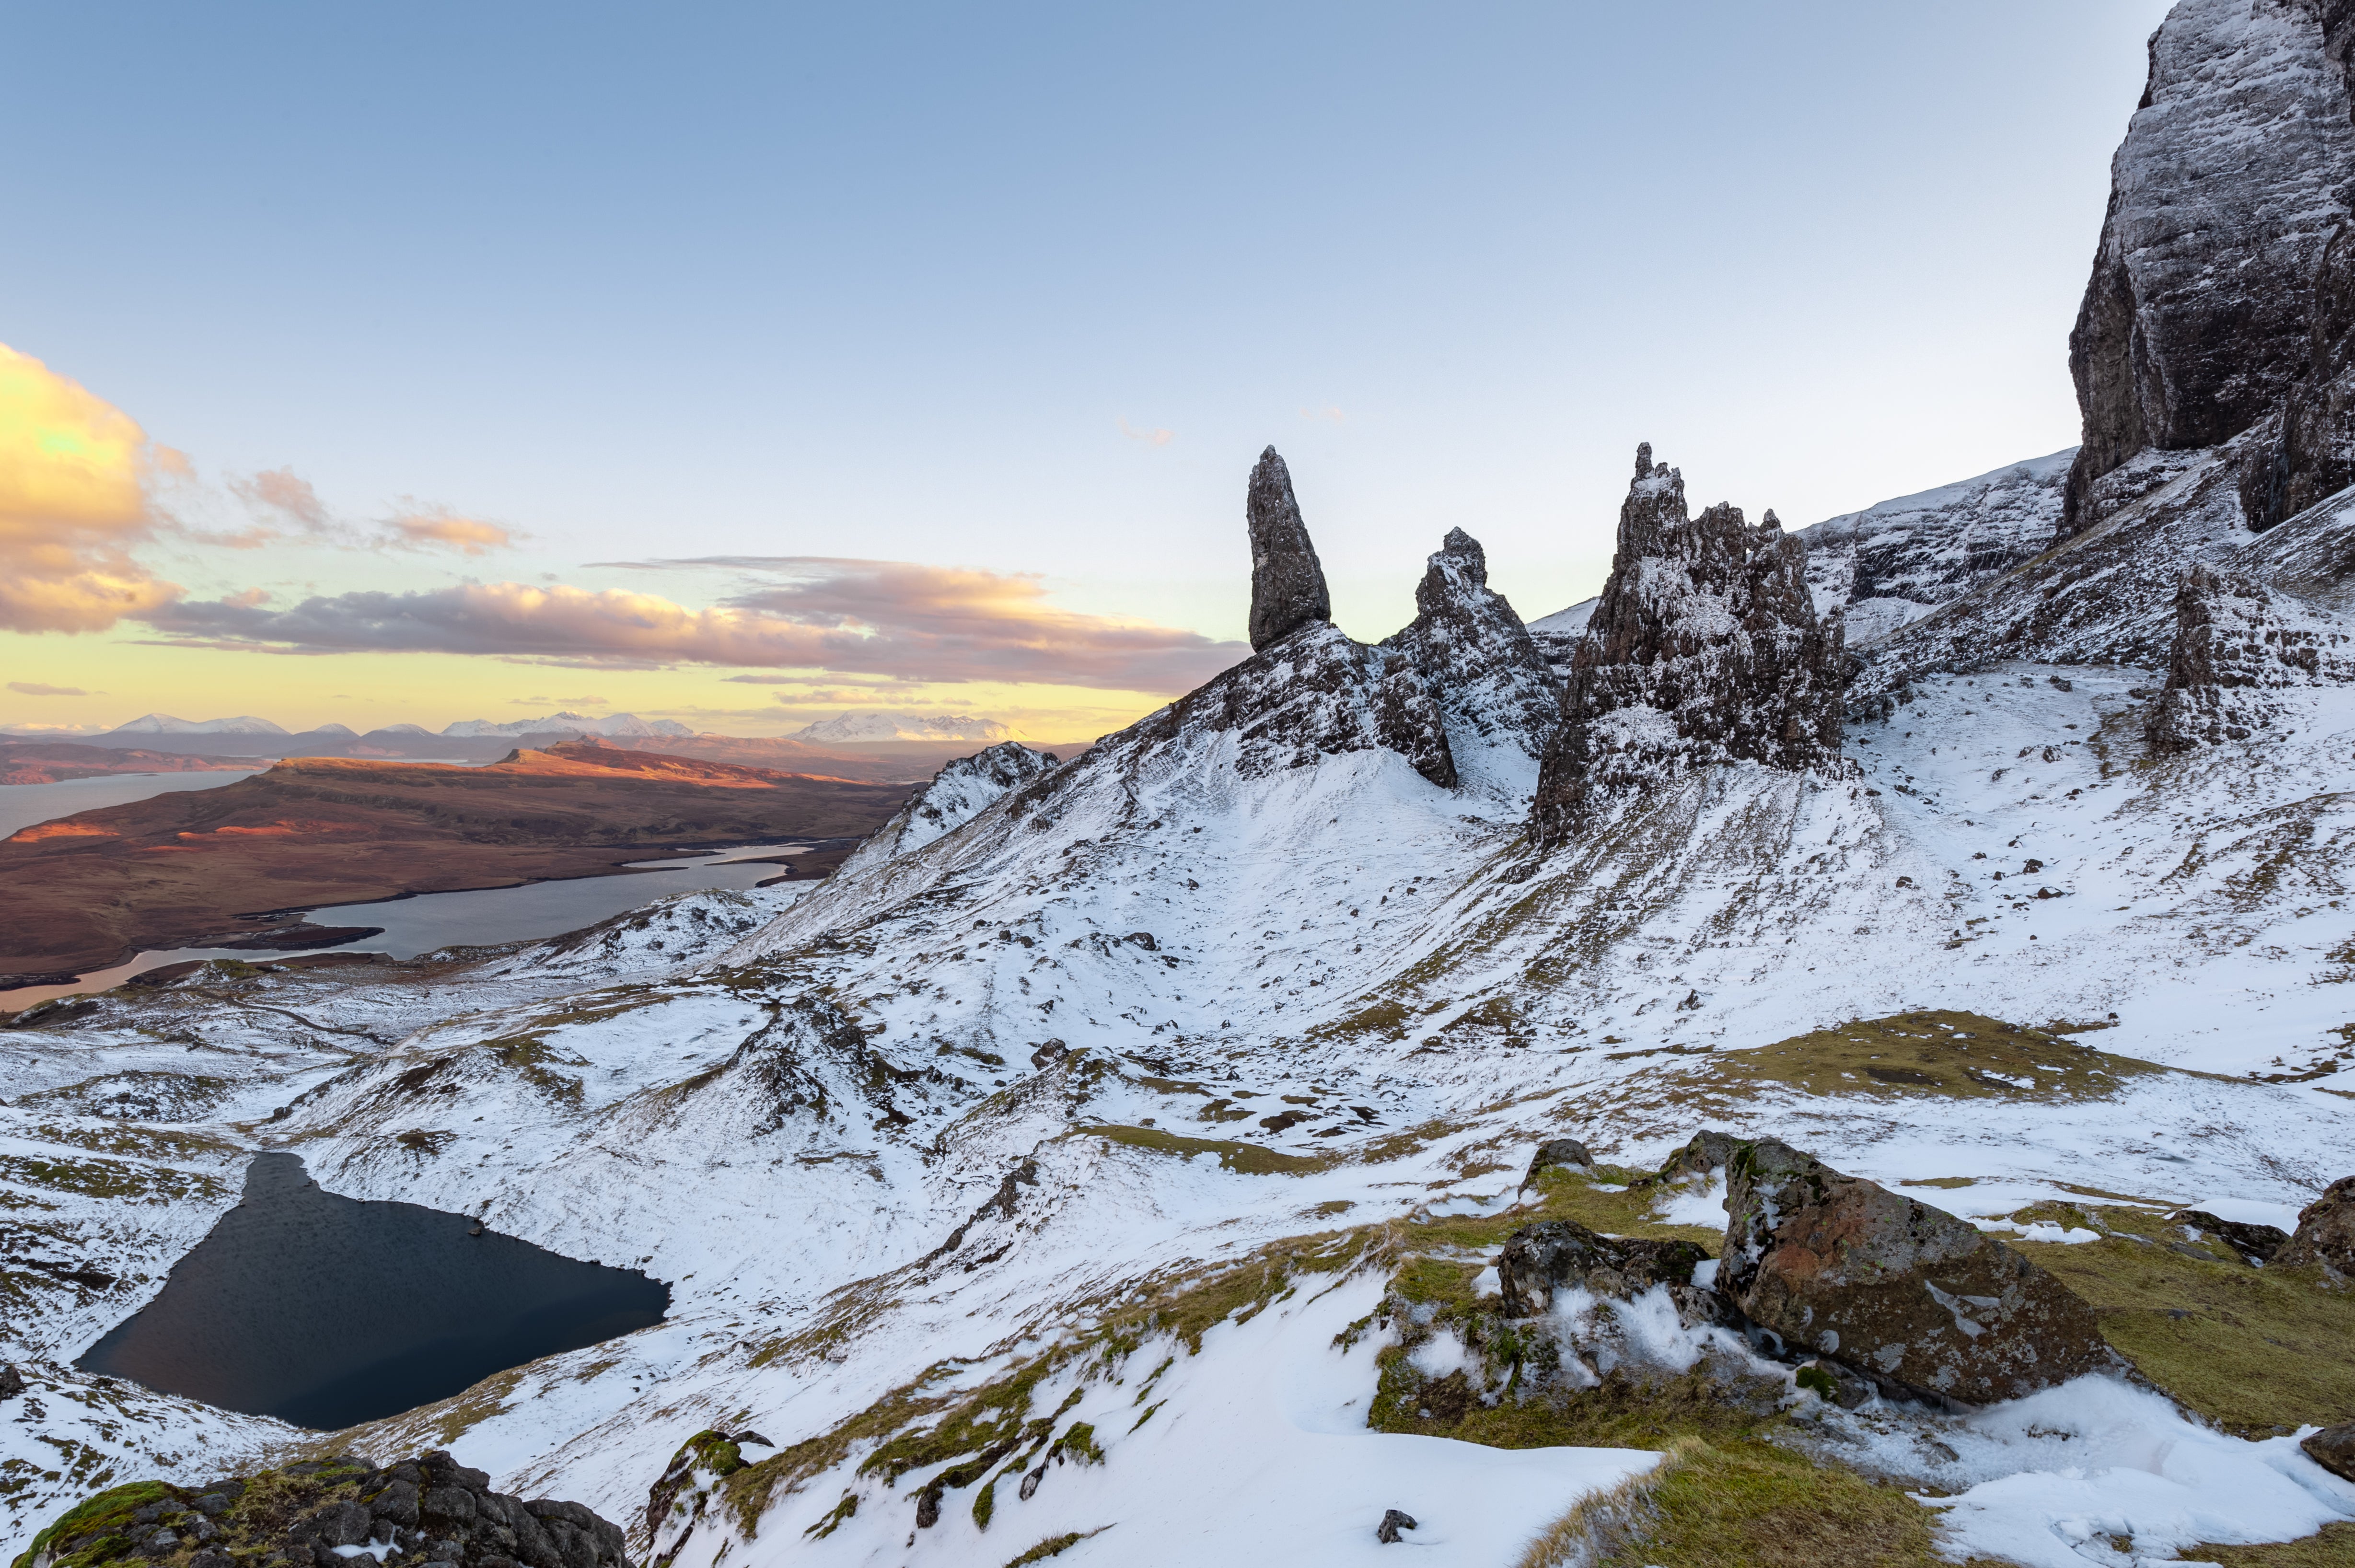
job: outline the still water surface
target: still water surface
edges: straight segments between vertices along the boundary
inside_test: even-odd
[[[474,1226],[468,1217],[405,1203],[354,1200],[321,1190],[292,1153],[260,1153],[249,1168],[242,1199],[172,1271],[159,1296],[87,1350],[75,1365],[223,1407],[328,1430],[389,1415],[461,1392],[484,1377],[542,1357],[599,1342],[661,1321],[670,1306],[670,1287],[639,1272],[573,1260]]]
[[[780,864],[746,861],[734,857],[792,855],[809,846],[750,846],[707,857],[630,863],[645,869],[626,874],[547,881],[509,888],[427,894],[368,904],[320,907],[310,917],[314,924],[383,927],[383,933],[330,950],[338,952],[385,953],[402,959],[451,945],[482,945],[549,937],[574,931],[676,893],[713,889],[745,890],[783,872]],[[186,960],[222,957],[265,963],[296,955],[205,948],[144,951],[127,963],[84,974],[72,983],[0,989],[0,1011],[17,1011],[56,997],[109,989],[141,972]]]
[[[93,809],[132,803],[168,793],[219,787],[254,775],[256,770],[120,774],[47,784],[0,786],[0,837],[7,837],[26,827]]]

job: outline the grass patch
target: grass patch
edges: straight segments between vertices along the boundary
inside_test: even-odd
[[[2180,1229],[2157,1215],[2092,1206],[2070,1213],[2105,1234],[2104,1240],[2075,1245],[2007,1239],[2007,1243],[2051,1272],[2094,1307],[2105,1339],[2179,1403],[2240,1436],[2285,1434],[2306,1423],[2328,1425],[2355,1418],[2355,1362],[2344,1349],[2355,1338],[2355,1293],[2322,1288],[2318,1270],[2255,1269],[2185,1241]],[[2041,1216],[2065,1221],[2069,1212]]]
[[[1797,1089],[1812,1094],[1988,1098],[2048,1102],[2100,1098],[2113,1093],[2129,1078],[2167,1071],[2156,1064],[2105,1052],[2052,1033],[1967,1012],[1935,1010],[1856,1020],[1752,1050],[1719,1052],[1687,1075],[1733,1092],[1771,1084]]]
[[[1302,1174],[1326,1169],[1334,1162],[1328,1157],[1293,1156],[1251,1144],[1190,1137],[1156,1129],[1118,1125],[1094,1125],[1082,1129],[1082,1136],[1099,1136],[1124,1146],[1185,1158],[1206,1153],[1217,1156],[1222,1169],[1243,1174]]]
[[[1112,1528],[1108,1525],[1085,1532],[1066,1532],[1046,1539],[1007,1562],[1004,1568],[1021,1568],[1060,1555],[1062,1552]]]
[[[1877,1486],[1847,1469],[1817,1464],[1803,1456],[1761,1441],[1689,1440],[1677,1444],[1656,1475],[1636,1482],[1631,1519],[1595,1563],[1597,1568],[1949,1568],[1934,1545],[1935,1515],[1893,1486]],[[1554,1568],[1581,1561],[1575,1538],[1551,1555],[1526,1555],[1520,1568]]]
[[[228,1189],[216,1177],[163,1167],[135,1166],[112,1160],[0,1156],[0,1181],[100,1199],[136,1200],[155,1204],[223,1196]]]

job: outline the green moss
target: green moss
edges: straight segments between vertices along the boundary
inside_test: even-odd
[[[1046,1539],[1007,1562],[1004,1568],[1026,1568],[1029,1565],[1056,1556],[1071,1547],[1102,1533],[1111,1526],[1104,1526],[1087,1532],[1066,1532]]]
[[[131,1515],[152,1503],[184,1509],[189,1499],[188,1494],[158,1480],[122,1485],[83,1500],[36,1535],[27,1551],[15,1559],[12,1568],[27,1568],[55,1542],[80,1542],[72,1551],[56,1559],[52,1568],[87,1568],[131,1554]]]
[[[1095,1439],[1095,1427],[1090,1423],[1073,1423],[1055,1442],[1050,1452],[1050,1458],[1060,1457],[1080,1465],[1103,1465],[1105,1461],[1105,1454]]]

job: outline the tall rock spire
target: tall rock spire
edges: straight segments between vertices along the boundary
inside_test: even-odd
[[[1272,445],[1264,450],[1251,475],[1246,500],[1252,559],[1252,594],[1249,625],[1250,640],[1254,652],[1265,650],[1306,624],[1330,621],[1330,599],[1320,563],[1301,517],[1284,462]]]

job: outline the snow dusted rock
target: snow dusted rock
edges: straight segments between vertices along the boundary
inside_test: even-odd
[[[1744,1144],[1730,1163],[1726,1249],[1714,1285],[1753,1320],[1786,1342],[1851,1367],[1890,1392],[1930,1396],[1973,1406],[2015,1398],[2117,1364],[2086,1304],[2046,1271],[1958,1217],[1839,1172],[1774,1139]]]
[[[1818,616],[1843,610],[1846,642],[1852,647],[1884,636],[2027,560],[2050,546],[2060,521],[2066,482],[2075,453],[2074,447],[1915,495],[1895,498],[1803,528],[1795,536],[1806,547],[1808,583]]]
[[[1724,1168],[1741,1142],[1733,1135],[1703,1129],[1664,1162],[1657,1179],[1663,1182],[1707,1179]]]
[[[1252,558],[1252,594],[1248,634],[1254,652],[1263,652],[1304,625],[1330,621],[1330,600],[1320,563],[1299,511],[1285,464],[1272,445],[1265,448],[1251,475],[1247,494],[1247,511]]]
[[[734,1435],[721,1430],[705,1429],[688,1439],[675,1454],[649,1491],[644,1513],[630,1532],[630,1544],[652,1568],[667,1568],[702,1520],[719,1483],[745,1467],[741,1444],[763,1441],[750,1432]]]
[[[1440,706],[1455,762],[1468,775],[1477,770],[1520,795],[1534,785],[1536,766],[1559,720],[1560,684],[1508,600],[1487,588],[1485,553],[1477,541],[1459,528],[1450,530],[1440,551],[1432,555],[1416,592],[1417,618],[1380,645],[1401,652],[1413,663]]]
[[[1057,755],[1008,741],[945,764],[929,784],[918,790],[891,819],[858,845],[837,872],[866,869],[915,850],[963,825],[999,799],[1048,773],[1060,763]]]
[[[1606,1237],[1573,1221],[1561,1220],[1522,1228],[1508,1238],[1497,1262],[1504,1315],[1525,1319],[1549,1311],[1555,1289],[1580,1286],[1598,1297],[1626,1299],[1657,1286],[1666,1286],[1680,1317],[1689,1327],[1716,1321],[1722,1314],[1721,1305],[1710,1292],[1692,1284],[1693,1271],[1709,1257],[1701,1247],[1688,1242]]]
[[[2309,360],[2309,312],[2317,264],[2331,234],[2347,214],[2346,187],[2355,156],[2346,84],[2327,53],[2323,25],[2314,0],[2180,0],[2151,39],[2148,85],[2113,164],[2113,190],[2090,281],[2071,340],[2071,365],[2084,420],[2084,440],[2071,477],[2063,535],[2080,533],[2103,520],[2092,485],[2140,451],[2209,448],[2245,431],[2272,412]]]
[[[1524,1189],[1542,1172],[1549,1169],[1575,1169],[1591,1171],[1595,1168],[1595,1160],[1586,1146],[1575,1139],[1561,1138],[1548,1141],[1540,1145],[1533,1156],[1520,1185]]]
[[[2272,1225],[2228,1221],[2205,1211],[2187,1210],[2179,1211],[2170,1218],[2219,1239],[2231,1248],[2233,1253],[2254,1265],[2270,1262],[2290,1238],[2289,1234]]]
[[[2287,688],[2355,681],[2355,643],[2334,619],[2307,610],[2288,595],[2272,592],[2248,578],[2195,566],[2186,575],[2177,599],[2178,629],[2170,654],[2166,685],[2147,722],[2147,734],[2154,752],[2179,752],[2228,740],[2242,741],[2275,721],[2279,707],[2267,694]]]
[[[1791,770],[1838,766],[1845,658],[1838,616],[1819,622],[1806,582],[1806,549],[1769,514],[1754,528],[1727,504],[1689,517],[1680,471],[1653,463],[1649,443],[1640,446],[1629,495],[1623,507],[1612,574],[1573,658],[1559,732],[1544,761],[1535,813],[1541,833],[1555,839],[1578,831],[1602,796],[1668,784],[1696,768],[1743,759]]]
[[[172,1568],[226,1568],[248,1563],[268,1568],[340,1568],[361,1554],[387,1563],[447,1563],[452,1568],[628,1568],[623,1531],[577,1502],[527,1500],[492,1491],[487,1473],[461,1466],[439,1449],[379,1469],[351,1455],[292,1464],[280,1468],[188,1488],[145,1480],[107,1489],[75,1507],[37,1536],[25,1561],[33,1568],[133,1556]]]
[[[2289,389],[2279,411],[2260,430],[2256,444],[2241,464],[2240,494],[2250,528],[2262,533],[2355,483],[2355,229],[2343,223],[2324,251],[2314,282],[2305,374]]]
[[[2283,1268],[2318,1265],[2336,1275],[2355,1276],[2355,1175],[2333,1181],[2321,1196],[2300,1211],[2296,1232],[2274,1255],[2269,1267]]]
[[[1527,630],[1558,682],[1567,681],[1577,643],[1582,639],[1600,598],[1590,598],[1529,624]]]

